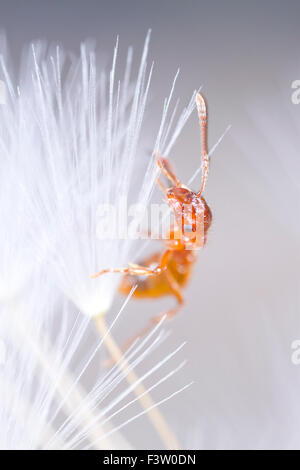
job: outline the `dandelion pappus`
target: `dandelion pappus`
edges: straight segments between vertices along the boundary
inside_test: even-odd
[[[163,239],[165,246],[163,253],[155,253],[144,260],[140,265],[130,263],[128,268],[112,268],[104,269],[91,277],[95,278],[106,273],[121,273],[125,274],[118,290],[123,294],[128,295],[134,285],[138,285],[132,296],[139,298],[153,298],[168,295],[174,296],[177,301],[177,305],[163,314],[153,318],[153,323],[159,322],[163,316],[170,318],[175,315],[182,306],[184,302],[182,290],[190,278],[192,267],[197,258],[198,250],[206,244],[208,230],[212,221],[212,214],[203,194],[208,175],[209,165],[209,159],[207,149],[207,115],[205,102],[202,96],[197,93],[196,102],[200,125],[203,149],[202,154],[202,180],[199,192],[194,192],[182,184],[172,170],[169,161],[157,153],[156,160],[162,174],[171,182],[172,186],[168,189],[158,177],[157,182],[174,214],[175,223],[170,229],[167,239]],[[140,332],[139,336],[146,333],[152,326]]]

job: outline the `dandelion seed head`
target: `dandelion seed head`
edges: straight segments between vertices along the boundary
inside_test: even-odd
[[[113,235],[103,239],[98,235],[106,227],[98,209],[108,206],[121,213],[123,201],[137,202],[146,208],[152,194],[157,173],[153,152],[169,153],[194,106],[194,97],[176,120],[172,105],[176,76],[169,95],[164,102],[161,120],[151,131],[144,126],[153,67],[146,64],[150,38],[148,33],[136,77],[132,72],[133,51],[129,48],[125,70],[117,74],[118,40],[115,47],[109,70],[99,67],[95,45],[83,42],[78,57],[39,41],[25,49],[18,78],[13,74],[8,53],[0,44],[0,68],[7,92],[5,104],[0,106],[0,151],[1,155],[0,216],[4,229],[0,233],[0,343],[3,360],[0,365],[0,449],[91,448],[128,448],[132,447],[119,432],[130,421],[147,413],[147,409],[128,418],[128,411],[141,398],[130,396],[143,380],[152,377],[181,350],[181,346],[156,363],[139,378],[126,380],[132,369],[151,357],[166,336],[156,328],[145,338],[126,352],[126,361],[122,368],[117,365],[107,372],[99,367],[99,353],[105,337],[95,339],[91,317],[104,313],[110,308],[119,280],[117,276],[106,276],[100,279],[91,279],[91,275],[102,267],[126,265],[135,250],[134,240],[117,236],[118,225],[110,227]],[[183,362],[164,375],[155,378],[150,390],[157,388],[181,369]],[[163,403],[186,387],[182,387],[159,400]],[[113,326],[127,304],[129,297],[112,323]],[[148,396],[149,410],[157,405]],[[139,221],[138,215],[133,221],[133,233]],[[90,386],[86,388],[86,376],[92,377]],[[139,388],[141,395],[148,395],[145,388]]]
[[[129,49],[124,72],[118,70],[118,40],[115,46],[110,68],[104,71],[97,62],[97,51],[94,45],[82,43],[79,57],[72,56],[60,47],[52,48],[43,43],[37,42],[24,52],[24,63],[17,81],[13,79],[5,59],[1,61],[2,71],[7,83],[9,94],[7,107],[3,105],[0,135],[0,145],[7,159],[18,168],[21,201],[26,200],[27,208],[25,218],[26,230],[17,226],[9,231],[8,240],[15,233],[29,233],[30,257],[47,268],[59,287],[85,315],[93,316],[108,310],[112,302],[119,280],[118,276],[108,276],[95,280],[90,278],[92,274],[105,267],[114,267],[128,264],[134,250],[134,242],[118,232],[120,215],[123,201],[147,207],[154,187],[157,170],[153,155],[158,150],[163,154],[169,153],[194,107],[194,98],[177,118],[172,111],[172,101],[177,73],[168,98],[164,102],[161,120],[150,129],[145,124],[153,67],[147,64],[150,32],[145,43],[136,77],[132,72],[133,52]],[[16,276],[29,266],[26,253],[22,253],[25,257],[24,261],[18,259],[19,270],[11,264]],[[98,237],[105,222],[111,230],[111,236],[104,238]],[[112,211],[104,222],[98,210],[106,206]],[[132,221],[133,233],[138,224],[138,216],[134,216]],[[13,214],[13,223],[18,225]],[[22,281],[15,279],[15,284]]]

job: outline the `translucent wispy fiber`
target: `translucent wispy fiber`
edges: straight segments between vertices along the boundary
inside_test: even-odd
[[[0,256],[0,302],[7,302],[12,300],[21,293],[29,279],[36,266],[34,251],[31,234],[33,227],[30,222],[30,208],[24,199],[24,194],[22,189],[16,179],[16,170],[9,164],[5,165],[2,158],[0,165],[1,176],[0,191],[0,217],[1,221],[0,240],[1,245]],[[3,155],[0,149],[0,154]]]
[[[26,121],[21,111],[21,104],[14,92],[8,75],[7,66],[8,61],[6,51],[5,40],[0,38],[0,61],[4,71],[1,75],[3,81],[6,98],[1,101],[0,110],[0,218],[1,222],[0,239],[0,302],[10,301],[20,294],[30,277],[36,266],[36,260],[34,254],[35,248],[32,244],[32,234],[36,227],[36,217],[32,217],[30,200],[27,195],[27,188],[25,184],[25,175],[22,169],[28,165],[28,160],[39,141],[36,137],[35,126]]]
[[[164,102],[161,122],[147,128],[145,122],[152,70],[147,64],[149,37],[148,33],[136,77],[132,74],[133,52],[129,49],[124,72],[119,74],[117,64],[118,40],[115,47],[111,67],[108,72],[99,66],[94,48],[86,43],[82,45],[79,59],[68,54],[58,47],[48,50],[45,44],[35,44],[25,54],[23,70],[18,81],[12,79],[3,58],[2,67],[8,90],[7,104],[0,109],[1,122],[0,143],[4,153],[14,160],[25,194],[23,198],[30,204],[31,235],[39,262],[47,263],[47,269],[53,274],[60,289],[85,313],[92,316],[107,311],[111,303],[116,286],[119,281],[117,276],[107,276],[93,281],[90,276],[104,267],[123,265],[131,261],[129,254],[134,248],[132,241],[120,238],[119,227],[108,221],[113,235],[104,240],[97,236],[99,228],[103,231],[103,209],[107,204],[113,207],[117,214],[121,214],[125,203],[134,202],[146,206],[152,193],[157,170],[154,159],[154,152],[169,153],[194,106],[194,97],[176,120],[177,103],[172,111],[171,106],[176,76],[169,96]],[[131,222],[138,224],[139,217],[135,216]]]
[[[39,279],[32,288],[30,293],[19,302],[2,309],[0,317],[0,337],[6,349],[5,361],[0,365],[0,448],[4,449],[91,448],[130,448],[130,444],[116,431],[124,426],[129,420],[124,411],[133,410],[131,421],[137,414],[133,407],[138,398],[132,399],[130,394],[135,385],[128,387],[126,383],[127,370],[120,374],[117,363],[111,370],[99,372],[100,352],[103,341],[93,335],[89,318],[76,312],[70,303],[65,301],[59,296],[54,296],[47,279]],[[136,342],[126,354],[134,367],[143,362],[145,358],[153,357],[155,349],[163,339],[164,335],[159,325],[144,341]],[[173,361],[174,355],[183,347],[181,346],[153,365],[139,380],[151,379],[150,389],[158,387],[176,373],[184,364],[170,365],[170,373],[161,375],[160,371],[165,364]],[[124,305],[114,322],[124,310]]]
[[[109,373],[101,370],[98,351],[112,341],[110,331],[103,322],[103,332],[97,338],[88,318],[106,312],[110,306],[119,279],[115,276],[91,279],[91,275],[103,267],[123,265],[131,261],[136,242],[119,236],[118,226],[112,226],[112,235],[103,240],[98,237],[106,226],[101,211],[107,206],[121,214],[125,203],[137,202],[143,207],[148,203],[154,186],[157,170],[154,158],[156,150],[167,156],[194,107],[194,96],[177,118],[178,102],[171,108],[177,74],[163,106],[161,121],[148,127],[145,120],[153,67],[147,67],[149,37],[148,33],[137,73],[133,73],[133,51],[129,48],[124,72],[117,67],[118,40],[108,72],[99,66],[95,49],[87,43],[82,45],[79,58],[57,47],[52,48],[43,43],[36,43],[25,50],[19,76],[15,79],[5,49],[0,57],[1,79],[5,82],[7,95],[5,104],[0,106],[0,214],[4,229],[0,231],[0,309],[0,340],[5,359],[0,369],[0,447],[5,448],[122,448],[131,446],[117,432],[136,417],[148,413],[151,422],[174,442],[167,425],[159,415],[155,406],[169,398],[164,396],[157,404],[151,399],[143,381],[159,370],[176,352],[170,354],[139,377],[131,370],[151,355],[162,338],[156,327],[145,340],[133,344],[125,357],[118,351],[117,363]],[[181,365],[154,381],[149,390],[157,387],[180,369]],[[142,410],[122,418],[122,412],[133,409],[141,401]],[[138,227],[140,215],[133,217],[133,227]],[[81,311],[74,318],[74,309]],[[175,387],[170,396],[178,394]]]

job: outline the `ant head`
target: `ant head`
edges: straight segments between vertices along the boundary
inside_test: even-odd
[[[206,234],[212,222],[212,213],[204,197],[192,191],[188,188],[176,186],[167,190],[166,194],[168,202],[174,213],[175,218],[179,227],[183,226],[183,230],[193,232],[203,231],[203,237],[206,238]]]
[[[168,201],[169,202],[171,206],[177,203],[181,205],[187,205],[195,203],[197,203],[197,194],[190,190],[190,189],[180,186],[180,187],[175,186],[167,190],[166,194]]]
[[[183,206],[191,206],[197,213],[205,211],[208,206],[203,196],[201,196],[190,189],[182,186],[174,186],[166,191],[166,195],[168,200],[169,205],[176,211],[178,209],[182,210]]]

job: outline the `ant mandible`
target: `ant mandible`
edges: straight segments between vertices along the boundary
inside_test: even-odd
[[[152,323],[158,323],[164,315],[169,319],[177,313],[184,303],[182,289],[190,278],[192,267],[197,258],[198,250],[206,244],[207,233],[212,221],[212,213],[202,194],[207,180],[209,165],[209,159],[207,149],[207,113],[204,99],[199,92],[196,96],[196,102],[200,125],[203,149],[202,154],[202,180],[199,192],[194,192],[182,184],[173,172],[167,159],[156,153],[156,161],[161,171],[172,184],[170,188],[166,187],[158,177],[157,182],[174,214],[175,222],[169,231],[168,238],[164,239],[165,247],[163,254],[156,253],[144,260],[140,265],[130,263],[128,268],[114,268],[104,269],[91,277],[96,278],[106,273],[121,273],[125,274],[118,290],[123,294],[128,295],[134,286],[137,286],[133,294],[135,298],[154,298],[173,294],[177,301],[177,305],[163,314],[153,318]],[[144,334],[153,326],[151,325],[134,338]],[[144,278],[135,278],[135,276],[147,276]]]

